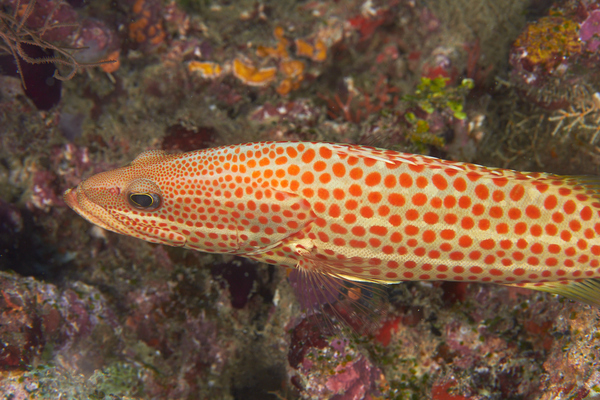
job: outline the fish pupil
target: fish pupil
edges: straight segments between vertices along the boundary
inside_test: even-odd
[[[159,196],[155,194],[143,193],[133,193],[129,195],[129,201],[132,206],[138,208],[149,209],[153,209],[157,208],[160,204],[160,200]]]

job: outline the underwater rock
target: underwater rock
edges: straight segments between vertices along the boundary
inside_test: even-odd
[[[535,104],[549,110],[564,108],[577,101],[589,91],[594,91],[594,82],[598,74],[598,62],[600,58],[596,51],[600,43],[599,34],[600,11],[596,2],[585,3],[581,2],[569,2],[554,5],[548,15],[529,23],[513,44],[509,57],[511,68],[511,81]]]
[[[326,398],[338,400],[354,400],[374,398],[381,395],[380,385],[385,384],[385,379],[380,369],[364,355],[360,353],[350,340],[342,337],[329,338],[331,326],[317,316],[313,315],[302,320],[293,330],[288,356],[288,361],[291,368],[289,373],[292,384],[300,390],[301,397],[305,399],[314,398]]]
[[[55,64],[47,63],[31,64],[19,57],[19,63],[21,75],[19,75],[15,61],[13,57],[8,55],[2,55],[0,58],[0,72],[4,75],[13,76],[17,77],[21,76],[25,85],[24,92],[31,100],[39,110],[49,110],[55,106],[60,102],[61,96],[62,82],[54,77],[56,70]],[[40,59],[53,56],[53,52],[45,50],[38,46],[27,44],[21,44],[22,48],[26,55],[34,59]]]
[[[176,124],[168,127],[166,136],[162,140],[161,149],[173,152],[186,152],[210,147],[217,135],[215,129],[211,127],[186,127],[180,124]]]

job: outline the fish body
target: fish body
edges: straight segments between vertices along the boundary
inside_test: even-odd
[[[89,221],[109,230],[153,242],[215,253],[229,253],[277,265],[358,281],[389,283],[411,280],[445,280],[513,284],[557,292],[590,302],[597,298],[594,278],[600,277],[600,197],[595,179],[498,169],[363,146],[312,142],[262,142],[226,146],[178,154],[167,154],[161,151],[145,151],[127,166],[92,176],[64,194],[66,203]],[[570,285],[583,283],[585,287]]]

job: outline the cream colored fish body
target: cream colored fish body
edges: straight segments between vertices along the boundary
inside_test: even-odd
[[[600,198],[595,181],[540,173],[524,173],[352,145],[300,142],[264,142],[229,146],[172,155],[157,151],[144,152],[128,166],[93,176],[65,194],[65,199],[72,208],[90,221],[110,230],[154,242],[217,253],[231,253],[286,267],[295,267],[354,280],[387,283],[409,280],[445,280],[537,285],[537,289],[555,291],[558,286],[547,282],[567,282],[600,276]],[[592,302],[589,294],[573,296]]]

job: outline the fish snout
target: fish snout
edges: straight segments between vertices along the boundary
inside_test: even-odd
[[[101,227],[101,228],[123,234],[125,231],[123,224],[121,223],[108,211],[101,206],[90,199],[87,193],[87,189],[84,181],[77,186],[64,192],[63,199],[68,206],[81,216],[90,222]]]
[[[65,191],[63,195],[63,199],[68,206],[74,210],[77,204],[77,195],[76,193],[78,189],[78,185],[77,187],[71,188]]]

